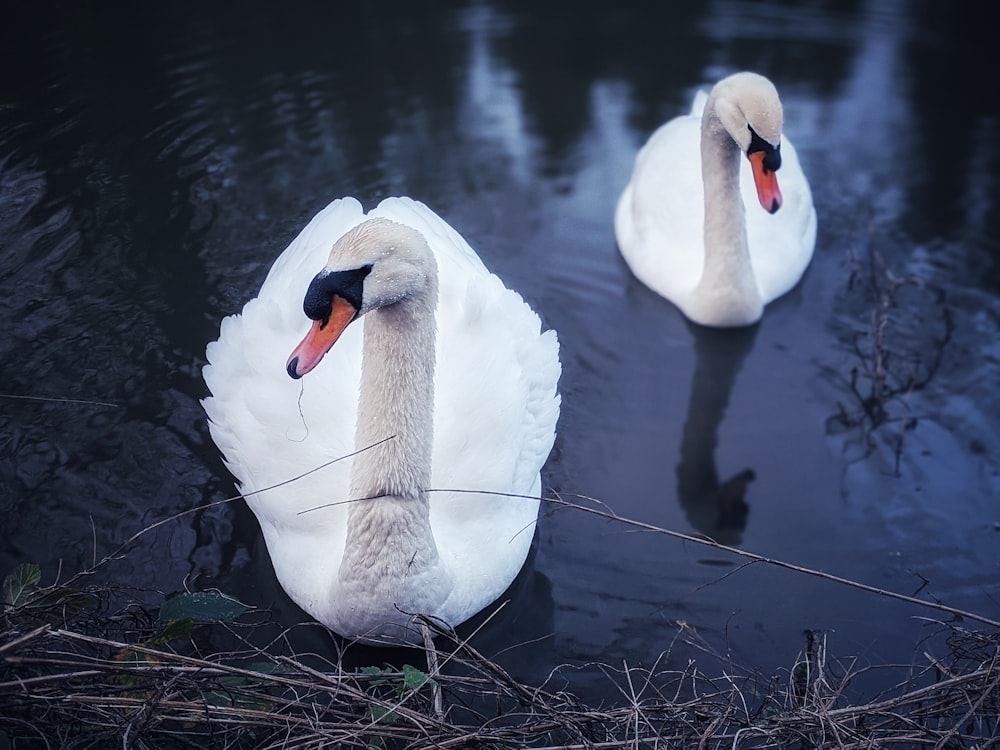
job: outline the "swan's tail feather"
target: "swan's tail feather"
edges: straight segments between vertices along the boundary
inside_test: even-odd
[[[369,215],[380,216],[409,225],[424,234],[432,246],[436,245],[435,240],[455,251],[452,255],[452,259],[461,259],[467,270],[475,273],[487,272],[485,265],[463,236],[424,204],[408,197],[393,197],[384,199]]]
[[[699,118],[702,116],[708,96],[707,92],[703,90],[698,90],[695,95],[692,104],[690,115]]]

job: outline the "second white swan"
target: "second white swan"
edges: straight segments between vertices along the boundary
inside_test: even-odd
[[[766,77],[744,71],[720,80],[707,96],[699,91],[689,115],[676,117],[657,129],[637,155],[632,178],[619,199],[615,215],[615,232],[620,251],[634,274],[645,284],[678,306],[689,319],[705,326],[732,327],[754,324],[762,317],[764,305],[787,292],[797,284],[813,256],[817,221],[810,188],[793,145],[782,135],[783,111],[776,89]]]

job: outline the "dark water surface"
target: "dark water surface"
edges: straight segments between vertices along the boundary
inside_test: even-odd
[[[204,351],[222,319],[255,295],[271,262],[315,212],[336,196],[355,195],[369,208],[386,195],[409,194],[434,208],[560,333],[564,369],[559,437],[544,477],[549,493],[598,499],[619,515],[686,533],[700,533],[763,555],[1000,619],[1000,270],[997,241],[1000,122],[986,28],[955,3],[850,2],[810,4],[711,2],[675,4],[495,2],[272,4],[75,4],[7,10],[0,28],[0,487],[0,573],[20,562],[40,562],[47,582],[83,568],[147,524],[233,495],[233,484],[209,438],[202,409]],[[554,507],[539,523],[536,553],[501,621],[485,627],[477,643],[524,679],[538,681],[562,663],[571,689],[585,695],[617,697],[595,662],[649,666],[667,649],[666,669],[711,656],[674,642],[681,620],[727,662],[767,674],[793,664],[807,627],[828,632],[830,650],[864,664],[908,663],[935,612],[766,565],[744,566],[737,556]],[[741,67],[771,76],[783,97],[787,128],[812,184],[820,224],[815,258],[802,283],[749,331],[700,330],[630,276],[616,249],[611,216],[638,147],[660,122],[687,109],[695,89]],[[254,517],[241,502],[181,517],[146,535],[102,574],[152,602],[183,589],[219,588],[292,624],[301,617],[274,581]],[[881,399],[873,376],[873,325],[884,310]],[[22,396],[112,404],[34,401]]]

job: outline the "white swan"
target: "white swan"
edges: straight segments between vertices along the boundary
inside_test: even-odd
[[[689,319],[701,325],[723,327],[751,325],[761,318],[764,305],[789,291],[800,279],[812,257],[816,234],[816,215],[809,186],[791,142],[782,138],[783,110],[776,89],[767,78],[744,71],[720,80],[707,96],[699,91],[690,114],[672,119],[655,131],[636,157],[632,178],[618,201],[614,227],[620,251],[636,278],[678,306]],[[774,172],[780,167],[781,190]]]
[[[462,237],[424,205],[406,198],[390,198],[366,215],[355,199],[336,200],[316,216],[274,263],[256,299],[222,322],[220,338],[209,345],[204,376],[212,395],[204,401],[211,433],[260,524],[277,577],[291,598],[312,616],[343,636],[379,643],[419,640],[410,615],[421,612],[456,626],[498,598],[520,570],[529,550],[539,506],[540,470],[553,444],[560,400],[555,387],[561,371],[555,331],[541,332],[538,315],[486,268]],[[375,446],[287,484],[268,489],[354,451]],[[429,491],[435,488],[479,491],[485,494]]]

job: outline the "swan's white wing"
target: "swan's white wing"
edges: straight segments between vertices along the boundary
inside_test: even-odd
[[[287,592],[301,604],[329,578],[331,564],[338,563],[344,549],[346,506],[324,506],[347,493],[351,461],[343,461],[299,479],[295,478],[353,450],[361,353],[361,326],[351,326],[308,378],[295,381],[285,371],[285,362],[310,325],[302,310],[302,299],[313,276],[325,266],[333,241],[365,218],[359,203],[352,199],[334,201],[313,218],[274,263],[257,298],[248,302],[241,313],[224,319],[219,339],[208,346],[204,378],[213,395],[202,401],[210,420],[210,432],[260,523],[270,550],[283,549],[284,555],[271,557]],[[291,483],[268,489],[293,479]]]
[[[694,289],[702,273],[704,254],[703,230],[704,198],[700,161],[700,117],[686,115],[672,119],[656,130],[637,154],[632,179],[620,198],[615,215],[616,238],[622,255],[637,278],[662,296],[679,305]]]
[[[559,402],[556,386],[560,371],[555,331],[542,334],[540,320],[517,292],[507,289],[497,276],[489,272],[467,242],[451,227],[424,205],[407,198],[390,198],[370,213],[408,224],[425,234],[438,260],[440,292],[437,319],[438,324],[436,378],[435,456],[441,456],[441,471],[453,472],[440,478],[467,479],[463,484],[449,487],[485,487],[490,480],[498,491],[527,493],[536,483],[538,472],[551,449]],[[477,456],[462,448],[475,440],[470,431],[489,435],[490,452]],[[491,464],[503,467],[492,480],[484,472],[484,457],[493,456]],[[450,468],[465,464],[467,471]]]
[[[480,490],[487,494],[432,492],[431,520],[440,553],[453,568],[471,573],[458,579],[446,608],[471,614],[492,601],[519,571],[532,540],[538,509],[539,473],[553,445],[560,401],[555,388],[561,371],[555,331],[542,332],[539,318],[515,291],[509,290],[485,266],[461,236],[426,207],[410,199],[385,200],[373,213],[411,225],[427,237],[438,261],[440,292],[439,297],[432,480],[433,490]]]

